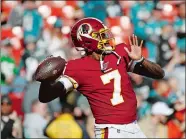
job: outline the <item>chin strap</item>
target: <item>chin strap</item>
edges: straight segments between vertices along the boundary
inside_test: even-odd
[[[108,67],[104,67],[103,55],[104,53],[108,54],[110,54],[105,52],[105,51],[103,51],[100,56],[100,63],[101,71],[105,73],[106,71],[107,73],[107,69],[106,68]],[[121,56],[117,53],[115,51],[111,51],[111,53],[112,53],[118,58],[117,63],[117,67],[119,65],[121,60]]]

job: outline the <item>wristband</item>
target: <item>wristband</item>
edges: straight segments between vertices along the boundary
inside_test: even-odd
[[[142,63],[144,61],[144,57],[142,55],[141,59],[137,60],[135,60],[133,61],[137,64],[138,63]]]
[[[133,72],[135,65],[140,63],[141,65],[145,59],[142,55],[141,59],[137,60],[132,60],[134,61],[130,62],[129,67],[130,67],[129,70],[131,72]]]

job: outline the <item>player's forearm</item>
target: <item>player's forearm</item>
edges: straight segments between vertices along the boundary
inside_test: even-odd
[[[42,82],[40,86],[39,94],[39,98],[40,102],[45,103],[49,102],[53,100],[58,97],[63,96],[66,94],[66,90],[63,84],[64,83],[62,83],[58,81],[59,82],[57,82],[54,84],[53,84],[46,82]]]
[[[155,79],[162,79],[165,75],[164,70],[157,64],[148,60],[145,59],[141,62],[136,64],[133,71],[134,73],[148,77]]]

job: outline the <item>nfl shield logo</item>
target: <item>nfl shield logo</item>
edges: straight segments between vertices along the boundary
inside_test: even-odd
[[[109,62],[105,62],[107,63],[103,63],[103,70],[106,70],[108,67]]]

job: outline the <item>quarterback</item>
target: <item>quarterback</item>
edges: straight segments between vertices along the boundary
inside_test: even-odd
[[[143,57],[141,48],[143,41],[139,44],[135,35],[129,38],[130,45],[123,43],[115,45],[115,40],[111,32],[100,20],[93,18],[84,18],[75,23],[71,31],[71,35],[72,41],[77,50],[86,53],[82,58],[68,61],[64,67],[62,74],[54,80],[48,81],[41,81],[39,96],[39,100],[44,103],[46,103],[60,96],[63,96],[74,89],[76,89],[87,97],[93,114],[95,119],[95,138],[145,138],[145,136],[139,127],[136,121],[136,113],[137,103],[135,94],[129,77],[128,72],[132,72],[137,74],[155,79],[160,79],[164,77],[164,72],[160,66],[148,60]]]

